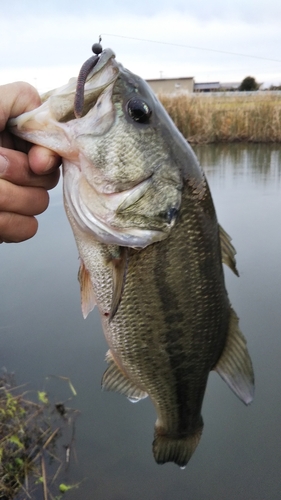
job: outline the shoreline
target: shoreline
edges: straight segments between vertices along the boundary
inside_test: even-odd
[[[281,143],[281,92],[260,91],[256,92],[208,93],[202,93],[190,94],[186,93],[174,94],[159,94],[158,98],[185,138],[192,144],[199,144],[235,142],[268,143]]]

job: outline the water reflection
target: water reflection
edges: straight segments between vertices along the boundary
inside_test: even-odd
[[[279,145],[251,144],[232,144],[231,146],[226,144],[222,145],[216,145],[198,146],[194,147],[207,174],[209,179],[215,177],[219,176],[224,178],[230,175],[234,177],[247,177],[254,181],[267,183],[272,185],[280,182],[281,170],[281,151]]]
[[[72,234],[63,211],[60,188],[53,193],[50,209],[40,217],[40,229],[37,238],[19,245],[1,245],[0,283],[2,288],[0,307],[1,318],[0,333],[1,342],[0,365],[16,373],[18,383],[29,382],[30,390],[41,389],[47,375],[62,375],[70,378],[78,394],[70,405],[82,411],[76,427],[75,453],[64,479],[67,484],[84,480],[78,489],[66,494],[65,498],[120,500],[203,500],[237,500],[241,499],[280,500],[281,435],[280,430],[281,408],[279,382],[281,378],[281,342],[280,273],[281,237],[280,224],[281,202],[280,171],[281,147],[274,145],[253,145],[196,146],[196,151],[207,173],[220,222],[233,239],[237,252],[239,280],[226,268],[226,281],[231,301],[240,318],[241,328],[246,335],[256,374],[256,396],[254,402],[248,409],[239,401],[216,374],[211,374],[204,403],[203,414],[205,426],[201,441],[192,459],[184,471],[172,464],[157,466],[154,462],[151,449],[155,412],[148,399],[133,406],[121,395],[100,392],[101,376],[106,367],[104,358],[107,348],[101,329],[98,315],[95,310],[84,322],[80,309],[79,287],[77,283],[78,257]],[[58,401],[64,397],[56,388],[54,393]]]

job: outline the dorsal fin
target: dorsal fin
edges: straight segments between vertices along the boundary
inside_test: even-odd
[[[81,300],[81,304],[82,312],[84,319],[88,316],[89,312],[95,307],[96,303],[95,295],[91,281],[90,274],[86,268],[82,259],[78,273],[78,278],[80,285]]]
[[[223,228],[219,225],[219,232],[221,247],[222,258],[222,262],[226,264],[237,276],[239,276],[238,269],[237,271],[236,264],[236,258],[235,260],[236,251],[234,247],[231,242],[231,238],[230,237]]]
[[[249,404],[253,400],[254,392],[254,375],[251,360],[247,348],[245,339],[239,328],[238,322],[238,318],[235,312],[231,309],[230,319],[228,333],[224,350],[217,364],[214,368],[233,391],[245,404]]]
[[[118,251],[117,255],[112,256],[110,263],[112,264],[113,276],[113,288],[111,308],[109,319],[109,323],[113,319],[118,309],[122,296],[125,284],[128,264],[128,247],[118,247]]]
[[[106,360],[109,365],[103,376],[102,381],[102,389],[109,391],[114,391],[118,392],[127,396],[130,401],[136,402],[147,397],[148,395],[147,393],[136,386],[126,375],[119,367],[116,363],[114,359],[110,350],[106,353]]]

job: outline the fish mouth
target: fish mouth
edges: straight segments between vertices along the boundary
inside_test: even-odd
[[[151,229],[147,229],[135,226],[127,227],[120,227],[115,221],[116,215],[121,214],[123,211],[132,206],[143,197],[151,185],[152,181],[151,177],[147,178],[131,188],[123,191],[108,193],[102,193],[89,184],[87,180],[78,169],[67,169],[66,167],[64,177],[64,199],[67,211],[73,218],[81,230],[92,234],[95,240],[107,244],[111,244],[134,248],[144,248],[149,245],[158,241],[165,239],[168,235],[163,230]],[[170,227],[175,222],[170,222]]]
[[[74,111],[74,104],[77,82],[77,78],[71,78],[67,84],[47,92],[41,96],[42,105],[35,109],[24,113],[19,116],[8,121],[8,127],[12,133],[32,143],[46,147],[56,152],[61,156],[68,159],[78,157],[77,146],[75,143],[75,135],[69,131],[69,123],[75,132],[75,122],[80,122],[78,126],[83,128],[83,119],[90,109],[95,107],[99,97],[105,92],[107,88],[113,85],[118,77],[120,70],[116,61],[114,52],[110,49],[105,49],[101,54],[97,63],[90,72],[84,86],[84,105],[82,118],[76,119]]]

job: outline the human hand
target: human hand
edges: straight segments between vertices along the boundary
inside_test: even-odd
[[[5,129],[8,119],[15,117],[26,111],[32,110],[41,104],[40,98],[35,88],[23,81],[0,86],[0,242],[19,242],[30,238],[36,234],[38,226],[37,220],[34,216],[40,214],[49,206],[49,196],[47,190],[51,189],[57,185],[60,173],[58,168],[61,162],[57,154],[43,147],[34,145],[15,137]]]

